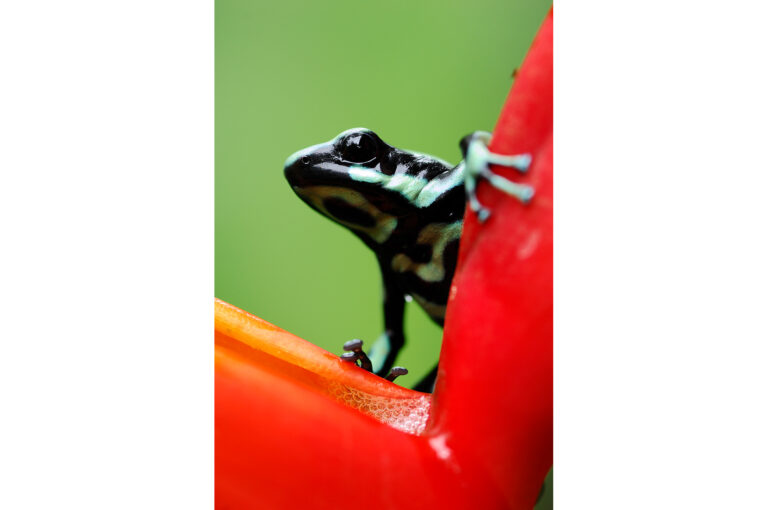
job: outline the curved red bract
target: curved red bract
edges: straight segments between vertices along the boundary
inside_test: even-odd
[[[491,209],[492,216],[484,225],[467,209],[458,267],[448,307],[436,389],[433,397],[399,387],[343,362],[328,352],[219,300],[216,305],[216,505],[221,509],[264,508],[402,509],[409,508],[532,508],[546,474],[552,464],[552,15],[550,11],[519,72],[495,130],[490,150],[503,154],[532,153],[534,162],[526,177],[495,167],[495,172],[535,187],[536,195],[528,206],[482,182],[477,190],[480,201]]]

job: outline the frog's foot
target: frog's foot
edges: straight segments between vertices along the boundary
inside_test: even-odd
[[[372,372],[372,363],[368,357],[362,349],[363,341],[359,339],[354,339],[345,343],[343,346],[345,353],[340,356],[342,360],[355,363],[360,362],[359,366],[367,371]]]
[[[344,347],[345,353],[341,355],[341,360],[348,361],[357,364],[358,360],[360,363],[359,367],[369,372],[373,372],[373,366],[370,360],[363,350],[363,341],[358,338],[354,338],[348,342],[344,342]]]
[[[528,185],[516,183],[491,171],[489,166],[493,164],[513,168],[522,173],[526,172],[530,166],[532,158],[530,154],[512,155],[508,156],[496,154],[489,151],[487,146],[491,138],[490,133],[478,131],[470,135],[466,150],[465,163],[465,187],[470,209],[476,213],[480,222],[486,221],[490,216],[490,210],[482,205],[476,197],[476,187],[478,179],[485,179],[494,187],[506,193],[519,199],[522,203],[527,204],[532,198],[534,194],[534,188]]]
[[[370,372],[373,372],[371,361],[362,349],[363,341],[359,339],[354,339],[347,342],[343,345],[344,352],[340,357],[341,360],[352,363]],[[397,377],[408,374],[408,370],[404,367],[396,366],[391,369],[385,379],[392,383]]]

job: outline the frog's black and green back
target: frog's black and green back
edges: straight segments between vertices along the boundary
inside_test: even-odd
[[[350,229],[376,254],[382,272],[384,296],[385,337],[390,347],[376,373],[386,374],[393,365],[398,352],[404,343],[403,314],[406,296],[410,296],[442,327],[452,278],[456,267],[465,201],[463,164],[454,167],[436,158],[391,147],[370,130],[354,129],[342,133],[332,140],[297,152],[286,160],[285,175],[296,194],[315,210]],[[426,380],[421,389],[430,384]]]

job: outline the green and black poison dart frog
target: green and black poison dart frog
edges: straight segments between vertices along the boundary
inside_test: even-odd
[[[399,351],[404,346],[403,317],[406,300],[414,299],[437,325],[443,325],[452,278],[456,267],[466,195],[482,222],[488,217],[488,211],[479,204],[474,194],[475,178],[502,179],[493,185],[509,184],[506,190],[527,202],[533,191],[488,171],[488,163],[506,164],[524,172],[530,161],[529,156],[512,156],[515,160],[489,153],[485,147],[490,138],[489,133],[477,132],[462,139],[460,146],[471,167],[467,168],[463,160],[455,167],[435,157],[398,149],[387,144],[371,130],[359,128],[345,131],[328,142],[309,147],[290,155],[285,164],[284,173],[294,192],[312,208],[352,231],[374,252],[379,263],[383,281],[384,332],[371,349],[371,362],[362,352],[360,340],[347,342],[342,358],[355,362],[359,359],[363,367],[392,379],[406,371],[398,366],[390,373]],[[414,389],[430,391],[436,374],[436,367]]]

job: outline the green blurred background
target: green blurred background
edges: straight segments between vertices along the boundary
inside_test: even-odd
[[[539,26],[551,5],[551,1],[386,1],[300,1],[216,0],[215,9],[215,290],[216,296],[329,350],[340,354],[343,341],[361,337],[369,346],[383,330],[379,272],[373,255],[354,235],[310,209],[296,197],[283,178],[282,167],[287,156],[300,148],[327,140],[350,127],[370,127],[390,145],[432,154],[455,164],[461,159],[457,141],[472,130],[492,130],[510,87],[514,68],[519,66]],[[411,371],[397,381],[406,387],[415,384],[438,360],[442,331],[412,302],[406,309],[406,346],[397,362]]]

